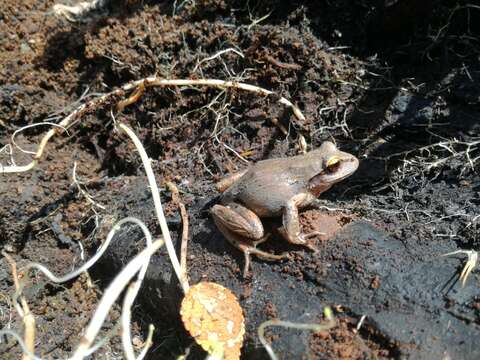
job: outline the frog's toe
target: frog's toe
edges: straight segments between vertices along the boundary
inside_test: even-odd
[[[286,231],[284,227],[280,227],[277,229],[280,234],[284,238],[289,242],[296,245],[300,245],[305,247],[316,253],[320,250],[314,245],[308,242],[307,238],[308,239],[315,236],[321,235],[325,235],[324,233],[316,231],[306,234],[301,233],[295,234],[291,234]]]
[[[290,255],[287,253],[283,253],[278,255],[269,253],[253,247],[250,247],[248,250],[250,254],[252,254],[259,258],[263,260],[270,261],[276,261],[284,259],[289,259]]]
[[[305,234],[303,234],[303,238],[306,239],[308,239],[317,236],[324,236],[327,234],[324,232],[317,231],[313,231]]]
[[[317,254],[319,252],[319,248],[316,246],[307,242],[306,243],[302,245],[304,246],[310,250],[315,254]]]
[[[326,234],[326,233],[318,231],[312,231],[312,232],[305,234],[303,234],[303,238],[305,241],[304,246],[306,247],[315,253],[315,254],[319,252],[319,251],[318,247],[308,242],[307,239],[309,239],[318,236],[325,236]]]

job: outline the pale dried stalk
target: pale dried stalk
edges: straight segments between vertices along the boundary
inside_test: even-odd
[[[244,57],[243,53],[242,53],[236,49],[232,48],[229,48],[222,50],[211,56],[203,59],[197,63],[192,72],[195,72],[202,63],[207,62],[213,60],[222,55],[229,52],[233,52],[243,58],[245,58]]]
[[[121,320],[122,331],[121,332],[122,344],[124,351],[126,360],[141,360],[146,354],[152,343],[152,339],[154,328],[153,324],[150,324],[147,339],[139,356],[136,359],[132,344],[131,335],[131,309],[132,307],[141,285],[145,274],[142,269],[146,270],[146,266],[141,269],[137,278],[129,287],[124,298],[122,309]],[[148,266],[148,261],[144,263]]]
[[[475,269],[478,259],[479,256],[477,251],[473,250],[458,250],[448,253],[441,255],[444,256],[449,256],[457,254],[465,254],[468,256],[467,261],[464,266],[459,277],[460,282],[461,280],[462,287],[464,287],[468,278],[470,273]]]
[[[46,125],[54,127],[58,127],[65,131],[68,135],[68,130],[55,123],[49,122],[43,122],[39,123],[36,123],[22,127],[18,129],[12,134],[11,139],[11,143],[18,149],[23,153],[35,155],[35,152],[29,151],[30,150],[25,150],[18,145],[15,141],[15,136],[16,136],[23,131],[27,129],[40,126],[44,126]]]
[[[324,307],[324,314],[326,321],[319,324],[297,323],[287,321],[283,321],[278,319],[269,320],[264,322],[259,326],[257,331],[260,341],[264,347],[268,354],[272,360],[279,360],[270,344],[267,341],[264,336],[265,328],[271,326],[277,326],[286,328],[290,328],[302,330],[309,330],[317,332],[328,330],[332,328],[336,325],[336,321],[330,308],[331,307]]]
[[[76,350],[71,359],[74,360],[81,360],[86,356],[90,346],[98,333],[110,309],[127,284],[133,277],[159,248],[164,244],[163,240],[157,240],[150,246],[145,249],[129,262],[125,268],[119,273],[105,291],[99,304]]]
[[[106,290],[94,315],[91,320],[85,336],[80,343],[77,350],[71,359],[81,359],[89,355],[93,351],[90,346],[103,323],[109,311],[111,305],[121,293],[123,289],[133,276],[138,272],[137,280],[127,293],[124,305],[129,306],[122,309],[122,340],[131,342],[130,329],[130,319],[131,307],[145,275],[151,254],[145,254],[146,250],[154,248],[158,250],[158,247],[163,245],[163,240],[159,240],[152,244],[152,240],[151,235],[144,223],[137,219],[132,217],[128,217],[121,220],[114,225],[107,236],[105,241],[94,256],[78,269],[68,274],[58,277],[44,266],[37,263],[30,263],[22,271],[27,272],[31,269],[36,269],[42,272],[51,282],[60,283],[68,281],[76,277],[94,264],[104,252],[115,235],[124,223],[133,223],[139,226],[146,238],[147,248],[142,254],[141,259],[135,258],[124,270],[135,260],[138,266],[134,272],[131,267],[125,274],[123,270],[113,281],[111,285]],[[28,359],[40,359],[33,355],[33,349],[28,346],[29,342],[26,334],[24,342],[20,342],[25,357],[29,355]],[[151,345],[151,334],[149,333],[150,342],[147,338],[146,345],[137,359],[144,357],[146,352]],[[17,304],[17,299],[22,300],[20,285],[17,285],[19,289],[14,296],[14,303]],[[124,345],[127,356],[133,353],[133,348]],[[23,317],[26,312],[21,309],[17,309]],[[8,333],[10,335],[18,339],[16,335]],[[25,306],[22,301],[22,307],[25,308]],[[94,349],[99,347],[97,344]],[[8,255],[4,254],[8,259]]]
[[[274,95],[274,92],[257,86],[235,81],[229,81],[214,79],[162,79],[155,76],[151,76],[146,78],[129,83],[111,92],[101,96],[81,105],[65,118],[58,124],[60,128],[56,128],[49,130],[40,143],[35,153],[34,158],[29,164],[22,166],[5,166],[0,165],[0,174],[5,173],[16,173],[29,171],[37,165],[45,150],[45,146],[52,137],[60,132],[61,128],[68,128],[76,117],[81,116],[84,112],[97,106],[116,96],[121,96],[124,92],[143,87],[159,87],[182,86],[201,86],[238,89],[266,96]],[[283,97],[278,97],[278,102],[290,108],[297,119],[305,122],[305,118],[300,109],[287,99]]]
[[[12,330],[6,329],[2,329],[4,330],[0,330],[0,337],[2,338],[8,335],[9,336],[13,337],[19,344],[21,348],[23,353],[27,355],[34,360],[45,360],[36,356],[31,352],[29,350],[19,334],[16,332]]]
[[[146,273],[150,261],[150,257],[147,257],[139,271],[136,279],[129,287],[124,298],[121,317],[122,330],[121,333],[122,343],[126,359],[129,360],[135,360],[135,355],[132,344],[131,337],[131,309],[138,293]],[[140,221],[136,222],[141,228],[146,238],[147,247],[152,246],[152,240],[151,235],[144,223]]]
[[[123,124],[118,124],[118,127],[124,131],[131,139],[140,155],[147,177],[152,194],[152,196],[156,213],[166,245],[167,251],[175,273],[185,294],[189,288],[188,282],[182,272],[178,258],[175,251],[163,210],[158,187],[153,170],[151,166],[150,160],[141,142],[132,130]]]
[[[25,273],[31,269],[36,269],[40,271],[51,281],[55,283],[62,283],[73,279],[80,275],[81,273],[85,272],[99,260],[108,247],[114,236],[116,232],[120,229],[122,225],[128,222],[134,223],[138,225],[142,229],[146,228],[143,223],[139,220],[135,218],[131,217],[126,217],[115,224],[108,234],[106,239],[97,251],[96,254],[87,261],[77,269],[69,273],[59,277],[55,275],[47,268],[43,265],[39,263],[29,263],[22,269]]]
[[[189,232],[189,225],[188,214],[185,206],[182,202],[179,193],[178,189],[174,183],[170,182],[166,182],[167,186],[172,193],[172,199],[177,205],[179,207],[183,225],[182,231],[182,235],[180,251],[180,266],[182,270],[182,276],[184,276],[184,281],[188,282],[187,259],[187,252]]]
[[[35,342],[35,318],[31,312],[24,296],[20,296],[20,300],[22,311],[18,313],[22,318],[25,327],[24,338],[24,344],[27,351],[22,354],[22,360],[31,360],[35,357],[30,354],[34,354]],[[2,252],[2,254],[11,265],[13,281],[17,292],[20,291],[20,285],[18,279],[17,269],[16,264],[12,257],[5,252]]]
[[[145,79],[145,87],[154,86],[207,86],[223,88],[227,88],[240,89],[246,91],[255,93],[266,96],[273,95],[275,92],[256,86],[241,82],[212,79],[201,79],[191,80],[187,79],[185,80],[179,79],[175,80],[161,79],[157,77],[150,77]],[[291,101],[283,97],[279,97],[278,101],[284,105],[291,108],[295,116],[301,121],[305,121],[305,117],[298,107],[294,105]]]
[[[154,328],[153,324],[150,324],[148,333],[147,338],[145,342],[142,350],[136,359],[137,360],[143,360],[146,355],[147,352],[153,344],[153,333],[155,328]]]

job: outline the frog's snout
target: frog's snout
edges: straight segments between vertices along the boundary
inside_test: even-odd
[[[338,169],[335,174],[332,175],[337,178],[332,179],[334,182],[338,182],[350,176],[358,169],[359,165],[359,161],[356,157],[352,156],[342,161]]]
[[[350,175],[358,169],[359,165],[359,159],[355,157],[352,156],[348,161],[345,161],[345,165],[348,169],[349,175]]]

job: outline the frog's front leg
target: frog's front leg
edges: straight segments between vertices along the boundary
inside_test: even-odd
[[[301,233],[300,220],[299,222],[298,206],[307,201],[308,194],[300,194],[296,195],[286,203],[284,207],[282,219],[283,225],[279,230],[282,236],[289,242],[295,244],[304,246],[314,251],[319,250],[313,245],[307,243],[307,238],[317,235],[322,235],[323,233],[317,231],[307,234]]]
[[[279,260],[288,256],[284,255],[276,255],[268,253],[256,248],[257,245],[265,241],[268,237],[264,235],[264,229],[261,221],[255,213],[248,209],[236,203],[231,203],[226,206],[215,204],[211,210],[214,221],[220,231],[229,242],[244,253],[245,261],[243,276],[247,276],[250,264],[250,253],[265,260]]]

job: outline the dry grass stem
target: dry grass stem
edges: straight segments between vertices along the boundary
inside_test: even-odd
[[[234,48],[228,48],[223,50],[222,50],[211,56],[203,59],[197,63],[192,72],[196,72],[199,66],[205,62],[207,62],[215,59],[226,53],[231,52],[233,52],[238,55],[242,58],[244,58],[244,57],[243,53],[238,50]]]
[[[40,271],[51,281],[55,283],[62,283],[74,279],[82,273],[86,271],[98,261],[108,247],[115,234],[120,228],[124,224],[130,222],[136,224],[142,228],[144,224],[139,220],[132,217],[126,217],[116,223],[110,231],[105,241],[97,251],[95,255],[77,269],[69,273],[59,277],[55,275],[47,268],[43,265],[38,263],[29,263],[22,269],[25,273],[31,269],[36,269]]]
[[[119,101],[117,104],[117,112],[121,112],[125,109],[124,108],[136,102],[140,99],[143,94],[145,90],[145,87],[143,83],[139,85],[131,96],[124,100]]]
[[[141,269],[137,278],[129,287],[124,298],[121,317],[122,330],[121,335],[124,352],[127,360],[142,360],[146,353],[152,344],[152,339],[154,328],[153,324],[149,324],[149,331],[147,339],[140,355],[136,357],[133,349],[131,337],[131,309],[144,278],[149,261],[145,260],[144,265]]]
[[[135,359],[133,352],[131,346],[130,323],[131,308],[145,275],[152,254],[164,244],[163,240],[158,240],[152,243],[151,235],[144,223],[134,217],[127,217],[116,223],[110,231],[105,242],[93,257],[78,269],[61,277],[54,276],[44,265],[36,263],[30,263],[22,270],[26,273],[34,268],[45,274],[50,281],[61,283],[72,279],[85,271],[98,260],[122,225],[126,223],[133,223],[139,226],[146,238],[147,248],[131,261],[115,278],[105,292],[75,353],[71,359],[82,359],[92,353],[105,343],[107,337],[94,346],[90,347],[102,325],[111,307],[133,276],[138,272],[137,280],[132,285],[127,292],[122,311],[122,338],[127,359]],[[33,355],[33,342],[34,330],[30,329],[34,325],[34,321],[28,320],[29,329],[26,322],[25,342],[14,332],[1,332],[17,338],[27,359],[40,359]],[[14,296],[14,304],[19,298],[22,305],[20,309],[17,305],[17,310],[24,319],[30,312],[21,292],[23,284],[14,279],[17,290]],[[146,344],[140,355],[137,359],[143,358],[151,343],[151,334],[149,334]],[[12,271],[16,276],[16,268],[7,253],[2,254],[12,263]],[[130,347],[125,345],[125,341],[129,341]]]
[[[77,348],[72,356],[71,360],[80,360],[87,356],[87,353],[92,343],[102,326],[109,311],[123,290],[136,273],[149,262],[150,257],[164,244],[163,240],[157,240],[150,246],[145,249],[130,261],[127,265],[115,278],[107,288],[104,293],[91,320],[84,333]]]
[[[134,144],[141,158],[147,177],[152,194],[156,213],[161,229],[172,266],[180,284],[181,284],[184,293],[188,290],[189,286],[185,276],[183,274],[170,234],[163,210],[158,187],[150,160],[141,142],[132,130],[123,124],[118,124],[118,127],[128,135]]]
[[[150,261],[150,257],[147,257],[141,267],[139,271],[136,279],[129,287],[124,298],[121,317],[122,330],[121,335],[124,352],[127,360],[135,360],[135,355],[132,344],[131,335],[131,328],[130,324],[131,320],[131,309],[144,278]],[[147,247],[151,247],[152,243],[152,239],[150,233],[143,222],[139,221],[137,223],[142,230],[146,238]]]
[[[151,325],[150,323],[149,328],[147,338],[145,342],[141,352],[140,353],[137,357],[136,360],[143,360],[145,357],[147,352],[151,347],[153,344],[153,333],[155,328],[152,323]]]
[[[277,118],[273,118],[269,120],[271,121],[270,122],[276,126],[282,133],[285,137],[287,137],[289,136],[289,132],[285,127],[284,125],[279,122]]]
[[[22,350],[22,353],[29,356],[31,359],[36,360],[45,360],[36,356],[30,351],[29,350],[21,337],[18,333],[12,330],[7,329],[3,329],[1,330],[0,331],[0,339],[8,335],[9,336],[13,337],[19,344]]]
[[[476,266],[478,259],[478,252],[473,250],[459,250],[448,253],[441,255],[444,256],[448,256],[458,254],[466,254],[468,258],[467,257],[467,261],[464,266],[459,277],[460,282],[461,280],[462,287],[464,287],[468,278],[469,274],[473,271]]]
[[[15,162],[13,156],[13,148],[11,144],[7,144],[1,148],[0,149],[0,153],[1,155],[4,151],[10,158],[10,162],[15,166]],[[1,163],[0,165],[0,171],[2,168]]]
[[[286,328],[290,328],[302,330],[310,330],[316,332],[324,331],[328,330],[332,328],[336,325],[336,321],[330,308],[331,307],[324,307],[324,316],[326,321],[320,324],[315,324],[297,323],[275,319],[263,322],[257,329],[259,339],[265,349],[272,360],[279,360],[270,344],[266,340],[264,335],[266,327],[273,326],[277,326]]]
[[[260,95],[267,96],[274,95],[274,92],[257,86],[241,82],[220,80],[216,79],[176,80],[161,79],[156,77],[145,78],[145,85],[148,86],[203,86],[238,89],[259,94]],[[283,97],[279,97],[278,101],[282,104],[292,109],[295,116],[301,121],[305,121],[305,117],[298,107],[294,105],[291,101]]]
[[[79,117],[89,110],[97,107],[113,97],[122,95],[128,91],[151,87],[192,86],[203,86],[210,87],[237,89],[258,94],[258,95],[267,96],[275,95],[275,92],[253,85],[235,81],[230,81],[214,79],[164,79],[154,76],[152,76],[126,84],[119,88],[109,93],[105,94],[79,106],[59,123],[57,127],[48,131],[41,141],[35,153],[34,158],[29,164],[21,166],[12,165],[10,166],[4,166],[0,164],[0,174],[5,173],[16,173],[29,171],[37,165],[43,155],[46,146],[49,140],[54,136],[59,133],[59,130],[68,129],[72,124],[73,120]],[[287,99],[283,97],[278,97],[278,102],[290,108],[297,119],[302,122],[306,120],[300,109]],[[128,99],[134,100],[140,98],[134,95],[135,96]]]
[[[25,348],[29,351],[23,353],[22,360],[32,360],[33,358],[30,354],[34,354],[35,344],[35,319],[33,315],[30,310],[26,300],[24,296],[20,296],[19,298],[21,305],[21,312],[18,313],[22,318],[25,327],[24,336],[24,340]],[[21,291],[21,287],[19,282],[16,264],[12,257],[8,254],[2,250],[2,254],[10,264],[11,267],[13,280],[17,293]],[[19,310],[17,306],[15,307]]]
[[[86,190],[82,188],[83,182],[79,181],[76,175],[77,163],[75,160],[72,173],[72,179],[74,186],[75,184],[78,190],[85,198],[90,204],[103,210],[106,210],[106,207],[96,202],[93,198]]]
[[[362,315],[358,323],[357,322],[356,331],[359,331],[363,324],[367,316],[368,315],[363,314],[365,315]]]
[[[35,152],[25,150],[18,145],[15,141],[15,136],[16,136],[21,132],[27,129],[35,127],[48,125],[49,126],[58,127],[62,129],[68,134],[68,130],[60,125],[55,123],[49,122],[40,122],[42,123],[37,123],[25,126],[20,128],[15,131],[14,132],[11,137],[11,143],[18,149],[22,152],[27,154],[31,154],[35,155]]]
[[[166,182],[167,187],[168,187],[172,194],[172,200],[179,208],[182,220],[183,227],[182,228],[182,235],[180,251],[180,266],[182,270],[182,274],[185,278],[182,280],[188,283],[187,257],[188,242],[189,234],[189,223],[188,214],[185,206],[181,200],[180,195],[178,189],[174,183],[170,182]]]

